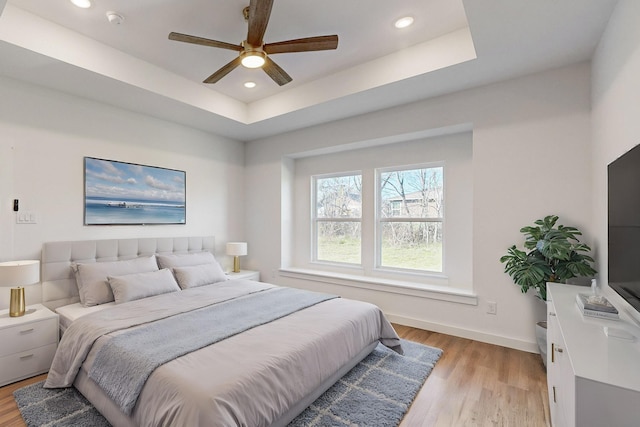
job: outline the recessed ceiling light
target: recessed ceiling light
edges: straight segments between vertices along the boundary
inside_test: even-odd
[[[87,8],[91,7],[91,1],[89,0],[69,0],[76,6],[82,8]]]
[[[410,16],[406,16],[396,20],[395,25],[396,28],[400,29],[408,27],[412,25],[414,21],[414,18]]]
[[[256,87],[256,83],[251,81],[248,81],[244,83],[244,87],[249,88],[254,88]]]

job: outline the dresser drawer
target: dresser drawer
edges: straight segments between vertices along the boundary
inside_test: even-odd
[[[58,324],[57,317],[46,319],[38,321],[20,324],[6,328],[0,329],[0,357],[5,356],[50,344],[57,344],[58,336]]]
[[[26,351],[13,354],[0,358],[0,386],[26,378],[34,376],[48,371],[50,367],[57,348],[57,343],[53,343],[45,346]]]

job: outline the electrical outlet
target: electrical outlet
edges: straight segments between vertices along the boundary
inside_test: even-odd
[[[487,314],[496,315],[497,313],[497,303],[493,301],[488,301],[487,304]]]

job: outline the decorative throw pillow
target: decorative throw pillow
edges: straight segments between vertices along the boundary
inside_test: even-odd
[[[196,253],[163,255],[156,255],[157,261],[159,268],[168,268],[192,266],[213,263],[217,263],[212,253],[208,252],[194,252]]]
[[[154,256],[148,257],[141,257],[129,260],[106,262],[83,263],[75,264],[74,269],[81,302],[84,306],[92,306],[109,302],[114,301],[114,297],[111,289],[107,281],[107,276],[118,276],[128,274],[157,271],[158,267]]]
[[[180,291],[180,289],[169,269],[161,269],[161,270],[144,273],[137,273],[119,276],[108,276],[108,283],[114,295],[115,303],[118,304],[126,302],[166,293]]]
[[[218,262],[199,265],[183,267],[174,267],[173,272],[181,289],[185,289],[195,287],[211,284],[224,281],[228,279]]]

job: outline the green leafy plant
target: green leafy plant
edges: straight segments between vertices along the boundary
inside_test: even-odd
[[[589,277],[594,275],[598,272],[592,267],[593,259],[587,254],[592,250],[589,246],[579,242],[578,236],[583,235],[577,228],[560,225],[555,226],[559,216],[551,215],[534,222],[535,226],[522,227],[519,231],[525,235],[524,247],[529,250],[528,252],[517,249],[516,245],[511,246],[505,255],[500,258],[500,262],[505,264],[505,272],[511,276],[515,284],[519,285],[524,294],[531,288],[535,289],[538,297],[546,301],[546,282],[558,282],[565,283],[567,279],[578,277]]]

